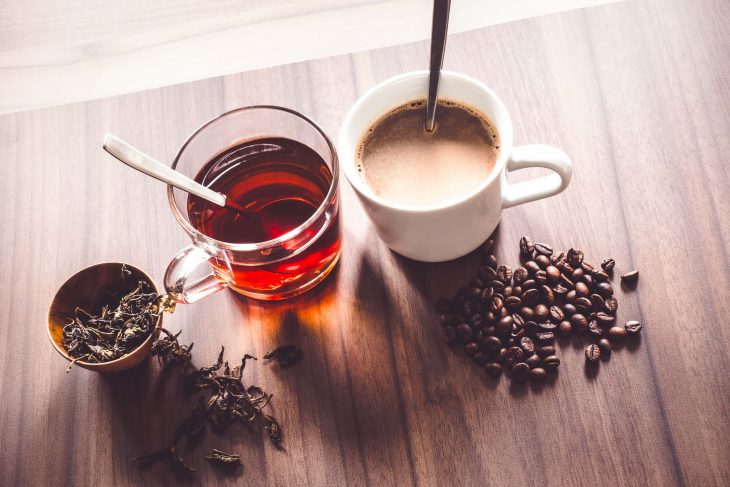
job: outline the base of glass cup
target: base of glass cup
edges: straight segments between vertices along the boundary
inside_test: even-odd
[[[325,279],[338,263],[341,253],[341,248],[327,266],[311,280],[302,283],[302,284],[283,293],[279,292],[263,293],[241,288],[231,285],[228,287],[233,291],[247,297],[259,300],[282,300],[291,298],[307,292],[316,286]]]

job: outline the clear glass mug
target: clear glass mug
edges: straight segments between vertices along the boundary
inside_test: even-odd
[[[339,193],[339,165],[335,147],[320,127],[310,119],[294,110],[273,106],[251,106],[230,111],[211,120],[194,132],[183,145],[174,160],[172,168],[193,179],[214,158],[229,149],[248,141],[271,137],[288,139],[303,144],[320,156],[331,173],[331,179],[325,196],[313,214],[300,225],[274,239],[257,243],[234,243],[219,241],[195,228],[188,213],[188,193],[168,185],[168,199],[174,216],[191,239],[193,244],[178,253],[169,265],[164,278],[164,285],[169,296],[180,303],[191,303],[218,291],[229,288],[248,297],[267,300],[288,298],[303,293],[322,281],[335,266],[341,253],[341,232]],[[204,264],[210,265],[210,272],[202,278],[194,278],[198,267]]]

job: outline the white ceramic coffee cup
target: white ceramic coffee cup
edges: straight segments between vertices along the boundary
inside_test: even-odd
[[[561,149],[545,145],[530,145],[513,147],[513,130],[510,116],[505,106],[496,94],[479,81],[456,72],[442,71],[438,97],[461,102],[477,109],[489,117],[495,125],[500,136],[500,153],[494,168],[487,178],[474,190],[453,201],[438,206],[411,207],[390,202],[375,194],[365,183],[356,168],[356,154],[358,143],[371,124],[391,109],[409,101],[426,98],[428,87],[428,70],[406,73],[384,81],[367,92],[355,103],[346,116],[339,134],[338,150],[341,166],[350,184],[355,190],[379,236],[392,250],[404,256],[420,261],[433,262],[450,260],[463,256],[475,249],[493,232],[500,220],[502,209],[551,196],[562,192],[569,184],[572,172],[572,161]],[[506,178],[507,172],[530,167],[540,167],[552,170],[553,174],[510,185]]]

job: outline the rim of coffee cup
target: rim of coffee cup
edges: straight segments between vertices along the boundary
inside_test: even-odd
[[[470,76],[453,71],[441,70],[441,91],[445,83],[463,83],[478,91],[494,105],[499,113],[499,121],[495,120],[494,113],[489,113],[479,106],[455,96],[448,95],[443,98],[470,106],[487,116],[499,134],[500,145],[499,154],[494,167],[488,176],[478,186],[459,198],[438,205],[410,206],[391,202],[378,195],[368,187],[356,170],[356,157],[355,152],[364,134],[364,129],[370,126],[389,111],[407,102],[418,99],[425,99],[427,95],[429,70],[419,70],[405,73],[386,79],[370,89],[357,99],[344,118],[338,138],[337,150],[341,166],[350,185],[362,196],[378,205],[406,212],[421,213],[451,208],[462,204],[472,199],[493,183],[500,176],[508,158],[513,142],[513,130],[510,115],[502,100],[489,88],[483,83]],[[386,90],[392,90],[396,85],[408,82],[415,78],[423,78],[423,95],[408,96],[380,111],[365,124],[353,140],[350,128],[360,111],[377,96]],[[345,150],[352,144],[351,150]]]

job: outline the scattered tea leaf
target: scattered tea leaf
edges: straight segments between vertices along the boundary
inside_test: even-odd
[[[218,449],[214,449],[204,457],[206,460],[215,465],[227,467],[237,466],[241,465],[240,457],[238,454],[228,453]]]

